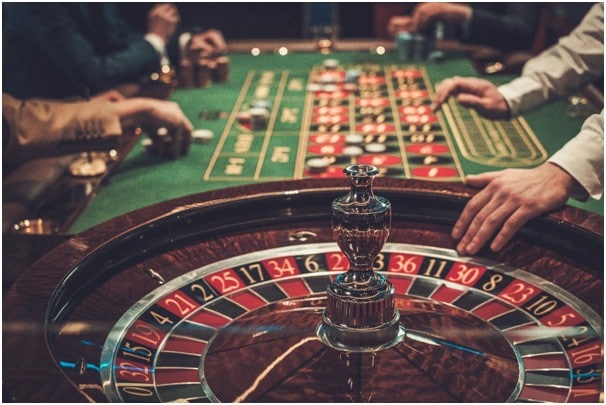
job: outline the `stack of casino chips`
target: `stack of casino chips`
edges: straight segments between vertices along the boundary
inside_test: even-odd
[[[221,54],[219,55],[212,55],[209,57],[190,57],[182,58],[178,67],[178,85],[183,88],[208,87],[214,82],[219,83],[227,82],[229,79],[229,58],[225,55]]]
[[[270,103],[267,100],[261,99],[253,101],[250,105],[248,109],[240,112],[237,117],[240,124],[247,127],[251,130],[263,130],[267,129],[271,107]]]
[[[424,35],[405,32],[399,32],[396,36],[396,47],[399,59],[404,62],[413,61],[421,61],[427,59],[430,52],[430,43]]]
[[[425,35],[417,33],[404,32],[398,32],[395,37],[396,39],[396,47],[399,59],[405,62],[431,60],[438,61],[444,59],[444,52],[436,48],[436,44],[444,39],[444,32],[445,28],[443,22],[436,22],[433,26],[429,35]]]
[[[250,106],[249,112],[250,116],[250,124],[252,130],[262,130],[267,128],[270,111],[270,104],[265,100],[255,100]]]
[[[170,131],[165,127],[158,127],[154,136],[143,139],[141,143],[150,156],[173,159],[187,154],[191,141],[191,137],[185,135],[180,131]]]

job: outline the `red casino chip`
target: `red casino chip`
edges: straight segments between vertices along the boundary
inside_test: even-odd
[[[426,143],[422,143],[418,144],[413,144],[406,147],[406,151],[410,153],[426,155],[431,155],[444,154],[449,152],[448,146],[440,144]]]
[[[367,164],[377,166],[391,166],[396,165],[401,163],[401,158],[397,156],[384,154],[380,154],[376,155],[367,155],[361,156],[357,159],[358,163],[363,164]]]
[[[436,178],[444,178],[455,177],[459,174],[455,168],[447,167],[418,167],[411,170],[412,175],[417,177]]]

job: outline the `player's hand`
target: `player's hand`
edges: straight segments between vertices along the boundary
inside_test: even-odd
[[[411,32],[428,32],[434,22],[439,21],[451,22],[452,23],[461,24],[471,17],[471,8],[467,5],[455,3],[450,3],[428,2],[419,4],[413,9],[412,17]]]
[[[166,3],[156,5],[148,12],[147,24],[148,32],[156,34],[159,36],[167,43],[176,30],[180,22],[180,15],[178,10],[175,5]]]
[[[190,134],[193,130],[193,125],[185,115],[178,104],[175,102],[156,99],[151,99],[148,101],[147,116],[147,121],[148,121],[159,126],[164,126],[170,129],[180,129],[184,130]]]
[[[496,85],[489,81],[482,79],[471,77],[453,77],[443,81],[437,86],[433,106],[434,111],[439,110],[443,104],[451,97],[455,97],[455,100],[464,107],[475,109],[481,116],[491,119],[502,119],[510,117],[509,107],[504,97],[500,94]]]
[[[114,103],[123,126],[140,126],[156,142],[156,130],[161,127],[166,128],[171,135],[172,142],[179,154],[184,155],[188,154],[193,129],[193,125],[183,112],[177,103],[158,99],[148,98],[131,98],[120,102]]]
[[[174,159],[188,154],[191,143],[191,133],[181,128],[174,130],[170,130],[165,127],[161,127],[145,126],[144,129],[152,141],[151,145],[145,146],[150,155],[165,158]]]
[[[471,186],[484,188],[470,199],[454,226],[452,232],[452,237],[458,241],[456,249],[460,255],[474,255],[494,236],[490,245],[491,250],[500,251],[519,229],[531,219],[564,205],[575,187],[580,187],[572,176],[555,164],[545,163],[533,169],[509,169],[466,177],[466,183]]]
[[[412,17],[408,16],[394,16],[389,19],[387,27],[388,32],[394,37],[399,32],[413,32],[413,21]]]
[[[171,101],[157,100],[153,99],[148,110],[148,116],[144,125],[147,129],[151,125],[154,129],[146,131],[156,143],[155,137],[156,133],[155,129],[163,127],[167,128],[172,140],[172,148],[174,155],[180,154],[185,155],[188,153],[191,142],[191,137],[193,129],[193,125],[185,115],[177,103]]]
[[[193,35],[189,43],[188,51],[190,56],[194,61],[201,58],[214,56],[224,54],[227,52],[227,48],[225,40],[222,33],[219,30],[211,29],[206,31],[199,33]]]
[[[192,124],[182,111],[178,104],[172,101],[156,100],[152,100],[151,108],[148,112],[148,117],[147,124],[151,124],[153,129],[149,129],[148,125],[145,126],[156,147],[159,152],[160,156],[173,159],[180,155],[183,156],[188,154],[191,143],[191,134],[194,128]],[[159,139],[157,129],[161,127],[166,128],[168,131],[169,142],[164,139]]]

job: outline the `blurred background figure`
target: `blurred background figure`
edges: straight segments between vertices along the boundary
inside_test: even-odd
[[[395,15],[390,18],[387,25],[387,29],[392,36],[401,31],[431,35],[436,24],[440,22],[444,24],[445,37],[458,40],[464,43],[489,46],[505,52],[525,50],[530,51],[535,44],[535,38],[540,20],[542,3],[521,2],[517,3],[452,3],[430,2],[413,5],[409,15]]]
[[[73,194],[62,202],[67,205],[63,209],[69,209],[70,198],[77,198],[78,192],[85,192],[89,179],[105,175],[112,164],[111,152],[120,144],[140,139],[132,133],[136,127],[142,128],[148,136],[151,145],[159,157],[172,159],[188,154],[191,142],[192,124],[176,103],[157,99],[135,97],[126,99],[114,90],[88,100],[68,101],[36,98],[26,99],[17,99],[4,92],[2,101],[3,129],[2,133],[3,145],[3,233],[8,231],[44,198],[61,180],[66,172],[82,180],[82,189],[72,189]],[[45,226],[52,227],[53,221],[43,221]],[[160,128],[165,132],[164,139],[160,139]],[[168,146],[165,141],[168,136],[172,139]]]
[[[125,98],[114,92],[109,92],[85,101],[62,101],[46,99],[17,99],[3,92],[2,106],[3,124],[3,169],[5,175],[16,167],[32,159],[93,150],[97,148],[108,149],[127,128],[141,127],[152,137],[156,136],[158,128],[165,128],[178,139],[175,143],[177,148],[176,155],[186,155],[189,149],[193,127],[191,123],[176,103],[152,98]]]
[[[163,64],[177,64],[181,54],[188,51],[189,45],[194,45],[194,50],[221,53],[226,51],[225,42],[221,33],[215,30],[196,33],[192,41],[192,33],[179,33],[181,17],[178,10],[173,4],[156,4],[149,10],[147,17],[146,32],[139,32],[126,22],[114,3],[3,3],[3,91],[19,98],[42,97],[49,98],[86,97],[126,83],[135,83],[154,72],[158,72]]]

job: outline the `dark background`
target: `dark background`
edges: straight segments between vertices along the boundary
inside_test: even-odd
[[[392,2],[388,3],[360,2],[318,2],[312,3],[290,2],[264,2],[260,3],[244,2],[219,2],[215,3],[175,2],[181,13],[182,29],[188,31],[194,28],[206,29],[211,28],[220,29],[227,40],[248,39],[300,39],[313,37],[310,26],[317,25],[335,24],[339,26],[339,37],[346,39],[351,38],[387,37],[385,26],[390,16],[407,14],[416,3],[412,2]],[[550,20],[548,24],[548,39],[552,42],[580,22],[583,16],[593,3],[587,2],[544,3],[550,10]],[[119,7],[127,21],[138,30],[145,31],[147,11],[156,3],[145,2],[139,3],[119,3]]]
[[[322,22],[331,20],[330,13],[341,27],[340,36],[345,38],[358,37],[374,37],[373,3],[293,3],[287,2],[279,3],[175,3],[180,11],[183,29],[188,30],[193,27],[197,27],[205,29],[214,28],[222,31],[226,39],[237,39],[258,38],[263,39],[286,38],[304,38],[309,37],[310,33],[307,28],[309,20]],[[139,30],[145,30],[145,15],[153,3],[120,3],[120,7],[128,21]]]

